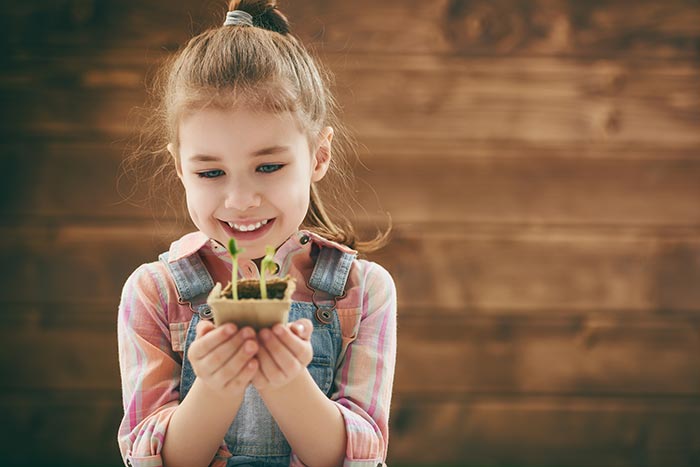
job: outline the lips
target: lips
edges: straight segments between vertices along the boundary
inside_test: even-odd
[[[256,230],[260,228],[268,223],[268,219],[260,221],[251,223],[243,223],[227,222],[229,226],[238,231],[245,232],[251,232]]]
[[[233,237],[237,240],[246,241],[251,241],[262,237],[270,230],[276,219],[272,217],[272,219],[248,220],[244,221],[220,221],[220,223],[230,238]]]

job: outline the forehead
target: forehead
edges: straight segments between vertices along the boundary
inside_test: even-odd
[[[261,148],[275,145],[284,146],[295,146],[306,142],[306,134],[301,128],[295,115],[289,112],[276,113],[252,111],[244,108],[230,109],[205,108],[190,113],[183,117],[179,124],[178,133],[180,152],[184,155],[198,153],[219,152],[232,148],[239,150],[252,152]]]

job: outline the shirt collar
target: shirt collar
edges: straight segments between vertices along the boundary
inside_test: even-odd
[[[302,244],[302,242],[309,242],[303,238],[308,237],[314,243],[324,247],[334,248],[342,251],[356,256],[358,252],[345,245],[329,240],[315,233],[308,231],[304,230],[300,230],[297,234],[299,243]]]
[[[185,235],[178,240],[172,243],[169,250],[168,261],[170,263],[174,262],[186,257],[190,256],[201,249],[205,245],[209,242],[209,238],[205,234],[200,231],[196,231]]]

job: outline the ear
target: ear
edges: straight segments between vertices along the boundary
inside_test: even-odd
[[[182,179],[182,169],[179,157],[176,153],[173,143],[168,143],[167,148],[168,151],[174,160],[174,162],[176,169],[177,174],[180,179]]]
[[[326,127],[320,132],[317,144],[317,148],[312,160],[312,167],[311,182],[319,182],[325,175],[329,167],[331,159],[331,143],[334,135],[334,131],[332,127]]]

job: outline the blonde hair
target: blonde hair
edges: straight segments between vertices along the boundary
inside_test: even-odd
[[[371,240],[361,240],[344,212],[353,204],[359,205],[354,196],[352,171],[348,158],[357,156],[355,144],[337,117],[338,106],[329,89],[332,79],[330,73],[316,62],[300,42],[290,33],[288,19],[277,9],[276,0],[234,0],[229,2],[229,11],[242,10],[253,16],[253,26],[239,25],[211,28],[192,38],[186,46],[164,63],[153,82],[156,102],[147,123],[143,128],[140,143],[127,162],[128,169],[142,170],[145,164],[151,174],[152,187],[162,185],[164,180],[176,180],[173,161],[166,149],[168,143],[173,143],[174,153],[178,153],[178,122],[187,114],[209,107],[228,109],[239,106],[277,113],[290,111],[305,131],[313,152],[317,134],[326,126],[334,127],[333,154],[328,172],[322,181],[311,185],[309,208],[301,227],[364,253],[379,249],[387,243],[391,227],[391,221],[384,232],[379,231]],[[151,189],[151,196],[158,190]]]

